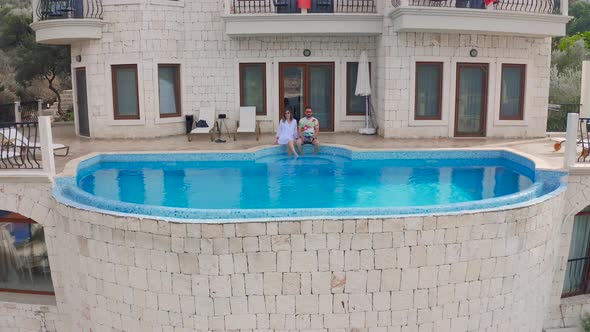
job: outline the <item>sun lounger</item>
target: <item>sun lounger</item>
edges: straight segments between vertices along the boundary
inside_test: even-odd
[[[256,121],[256,107],[247,106],[249,107],[240,107],[239,114],[239,120],[237,123],[237,127],[236,132],[234,135],[234,141],[236,140],[239,133],[252,133],[256,134],[256,140],[259,140],[260,133],[260,129],[258,121]]]
[[[207,127],[197,127],[191,130],[191,132],[187,134],[188,142],[192,140],[193,135],[204,134],[209,134],[212,142],[214,138],[212,131],[214,127],[215,117],[215,109],[212,107],[202,107],[199,112],[199,117],[197,123],[200,121],[204,121],[207,125]]]
[[[15,128],[6,127],[0,129],[0,134],[4,136],[8,140],[14,140],[17,145],[21,145],[23,148],[34,149],[41,149],[41,145],[40,142],[33,142],[29,141],[26,137]],[[55,156],[67,156],[69,153],[69,146],[62,144],[56,143],[52,143],[51,147]],[[60,154],[56,153],[56,151],[60,151]]]

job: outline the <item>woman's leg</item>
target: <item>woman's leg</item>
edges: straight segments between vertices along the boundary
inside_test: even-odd
[[[289,141],[288,143],[289,155],[291,154],[291,151],[295,157],[298,157],[298,155],[296,151],[294,146],[293,141]]]

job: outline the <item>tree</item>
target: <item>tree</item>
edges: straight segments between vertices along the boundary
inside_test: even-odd
[[[566,51],[572,47],[573,45],[579,41],[583,42],[586,48],[590,50],[590,31],[587,31],[583,32],[579,32],[572,36],[563,37],[560,41],[558,45],[558,49],[562,51]]]
[[[65,118],[66,114],[61,107],[61,97],[59,92],[54,85],[56,77],[70,74],[70,54],[69,47],[44,45],[38,44],[34,44],[27,47],[19,47],[19,57],[15,58],[14,62],[16,73],[16,81],[27,86],[35,79],[42,78],[46,80],[48,84],[48,88],[56,95],[58,106],[58,112],[61,118]]]
[[[578,1],[574,3],[570,3],[569,10],[569,15],[574,18],[567,24],[566,31],[568,36],[572,36],[576,34],[581,32],[590,31],[590,3],[583,1]]]
[[[0,7],[0,49],[9,56],[11,66],[14,68],[16,82],[24,86],[30,86],[33,81],[37,79],[44,79],[48,84],[48,88],[55,94],[58,104],[58,114],[63,118],[65,114],[61,107],[61,98],[55,83],[56,77],[65,77],[70,75],[70,53],[69,46],[44,45],[36,43],[34,33],[29,25],[32,21],[32,17],[30,11],[16,9],[12,7]]]

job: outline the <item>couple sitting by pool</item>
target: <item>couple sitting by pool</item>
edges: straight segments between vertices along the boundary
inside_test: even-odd
[[[303,156],[304,152],[301,145],[308,144],[314,144],[314,155],[319,151],[319,142],[318,138],[319,130],[319,121],[313,117],[313,112],[312,108],[308,106],[305,110],[305,117],[299,120],[299,125],[297,125],[297,120],[294,119],[290,110],[285,110],[284,115],[280,122],[276,140],[276,144],[287,146],[287,151],[289,155],[293,154],[297,158],[298,154],[294,146],[297,145],[300,154]]]

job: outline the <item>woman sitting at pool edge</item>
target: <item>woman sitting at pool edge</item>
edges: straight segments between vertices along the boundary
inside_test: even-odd
[[[275,144],[283,145],[287,145],[287,150],[289,157],[292,153],[295,157],[299,157],[295,149],[294,142],[298,139],[297,120],[293,119],[291,111],[288,109],[284,111],[284,116],[280,122]]]

